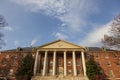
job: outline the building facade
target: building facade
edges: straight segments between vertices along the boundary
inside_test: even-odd
[[[2,70],[0,70],[0,76],[15,76],[16,71],[19,65],[18,61],[19,63],[20,56],[17,55],[21,55],[21,57],[23,57],[28,54],[31,53],[32,53],[34,58],[35,58],[34,69],[34,75],[32,79],[33,80],[89,80],[87,79],[86,70],[86,62],[90,59],[88,58],[93,57],[96,63],[100,69],[100,73],[101,73],[100,77],[101,77],[108,80],[120,80],[120,51],[118,51],[107,49],[104,47],[100,48],[96,47],[85,47],[74,44],[63,40],[58,40],[53,42],[37,47],[36,49],[32,47],[26,48],[19,48],[16,50],[12,50],[2,51],[0,55],[0,67]],[[9,63],[13,67],[7,68],[9,73],[3,75],[4,69],[2,68],[7,67]],[[12,63],[15,61],[17,63]],[[14,59],[16,60],[11,60]]]

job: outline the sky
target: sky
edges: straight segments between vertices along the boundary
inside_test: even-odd
[[[4,37],[3,38],[6,44],[7,45],[3,46],[2,50],[9,49],[13,49],[19,47],[23,47],[38,46],[60,39],[64,40],[83,46],[98,46],[100,47],[104,45],[101,42],[101,41],[105,34],[109,34],[110,26],[115,16],[117,16],[120,12],[120,0],[0,0],[0,14],[4,16],[8,24],[9,25],[4,28],[0,30],[4,35]]]

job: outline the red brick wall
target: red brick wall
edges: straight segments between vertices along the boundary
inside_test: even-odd
[[[6,52],[1,52],[0,57],[0,69],[1,73],[0,71],[0,77],[15,77],[16,72],[18,68],[20,60],[22,60],[22,58],[28,54],[32,53],[33,54],[35,55],[35,52],[25,52],[21,51],[15,52],[17,51],[13,52],[9,52],[5,51]],[[8,74],[10,73],[10,69],[14,70],[13,71],[13,75]],[[4,66],[3,64],[4,62]],[[35,57],[35,56],[34,55],[34,57]]]
[[[89,58],[88,59],[89,55],[93,56],[93,57],[96,62],[100,62],[100,66],[101,70],[103,70],[104,75],[103,76],[107,78],[110,78],[109,76],[110,72],[108,71],[112,70],[114,76],[112,78],[111,76],[111,80],[113,80],[117,78],[120,78],[120,65],[116,65],[116,62],[120,61],[120,52],[110,51],[91,51],[87,52],[84,52],[88,55],[86,58],[85,56],[86,62]],[[35,53],[37,52],[29,52],[17,51],[19,52],[15,51],[13,52],[9,52],[5,51],[7,52],[1,52],[0,57],[0,69],[4,70],[5,71],[1,74],[0,75],[0,76],[4,76],[4,77],[8,76],[10,69],[13,69],[13,73],[15,74],[17,69],[19,65],[19,60],[21,60],[23,56],[24,57],[26,55],[31,53],[34,54],[34,58],[35,57]],[[3,60],[6,60],[7,61],[6,65],[3,65]],[[14,59],[15,61],[15,65],[11,65],[11,64],[13,61]],[[110,62],[110,66],[109,66],[105,63],[108,61]],[[82,71],[82,68],[80,66],[82,65],[76,67]],[[68,69],[72,69],[72,66],[67,66]],[[108,56],[108,58],[105,58],[106,53]],[[114,54],[117,54],[117,56],[115,59]],[[97,59],[96,54],[98,54],[98,58]],[[80,60],[80,58],[77,58],[77,60]],[[12,75],[13,77],[16,75]],[[17,56],[17,58],[14,57]],[[72,57],[72,54],[71,55]],[[8,55],[10,56],[7,56]]]
[[[96,52],[87,52],[86,54],[92,55],[95,61],[96,62],[100,62],[100,67],[102,71],[103,69],[105,79],[106,78],[111,78],[109,79],[113,80],[117,78],[120,78],[120,65],[117,65],[116,62],[120,61],[120,52],[117,52],[113,51],[115,52],[111,51],[100,51]],[[111,69],[113,73],[113,77],[110,77],[110,71]],[[97,59],[96,54],[100,55],[99,56]],[[118,55],[117,56],[115,59],[114,54]],[[107,65],[107,62],[110,62],[110,65]],[[107,57],[104,56],[108,55],[107,56]],[[86,60],[87,62],[87,59]]]

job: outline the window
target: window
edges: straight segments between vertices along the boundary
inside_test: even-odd
[[[36,55],[32,54],[33,57],[36,57],[34,56]]]
[[[100,62],[97,62],[97,65],[100,66]]]
[[[68,61],[67,64],[69,66],[71,66],[71,61]]]
[[[88,54],[86,54],[86,58],[90,58],[90,55]]]
[[[2,64],[4,67],[7,63],[7,60],[5,59],[2,60]]]
[[[41,68],[41,73],[43,73],[43,70]]]
[[[44,61],[42,61],[41,64],[44,65]]]
[[[103,75],[104,74],[103,70],[100,70],[100,74]]]
[[[4,70],[2,69],[0,69],[0,74],[3,74],[4,72]]]
[[[68,74],[71,74],[72,71],[70,70],[68,70]]]
[[[109,77],[114,77],[113,71],[111,70],[109,70]]]
[[[108,54],[105,54],[105,58],[109,58]]]
[[[76,63],[78,67],[80,65],[80,61],[78,61]]]
[[[113,57],[116,58],[117,58],[117,54],[113,54]]]
[[[10,58],[9,57],[9,55],[6,55],[6,59]]]
[[[14,57],[16,60],[18,57],[18,55],[16,53]]]
[[[26,57],[28,55],[25,53],[24,52],[23,57]]]
[[[60,62],[59,60],[58,65],[61,66],[62,64],[61,60]]]
[[[51,70],[49,70],[50,75],[53,71]]]
[[[53,64],[53,61],[50,61],[50,66],[54,65]]]
[[[107,61],[106,64],[108,66],[110,66],[111,65],[109,61]]]
[[[97,58],[99,58],[99,54],[97,52],[96,57]]]
[[[80,74],[80,70],[77,70],[77,74]]]
[[[15,66],[16,64],[16,60],[14,58],[12,62],[11,61],[11,66]]]
[[[43,60],[40,65],[41,65],[41,69],[43,69],[44,65],[44,64]]]
[[[102,51],[106,51],[106,49],[104,45],[102,48]]]
[[[13,75],[13,69],[10,69],[9,75]]]
[[[120,61],[118,61],[117,60],[116,65],[120,66]]]

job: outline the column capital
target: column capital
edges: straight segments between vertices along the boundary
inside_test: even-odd
[[[55,52],[57,52],[57,50],[52,51]]]
[[[82,49],[81,52],[85,52],[86,51]]]
[[[75,53],[76,50],[71,51]]]

